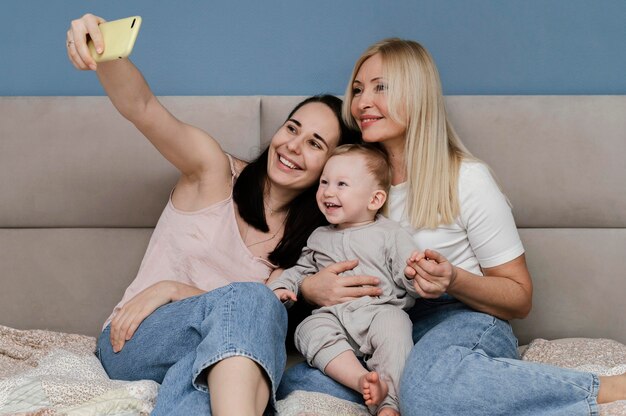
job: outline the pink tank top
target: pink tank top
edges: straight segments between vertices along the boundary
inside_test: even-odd
[[[136,278],[126,290],[122,299],[104,325],[106,327],[119,308],[144,289],[162,280],[174,280],[208,291],[224,286],[232,282],[264,282],[276,266],[264,259],[253,255],[241,239],[235,215],[235,207],[232,194],[227,199],[200,210],[191,212],[181,211],[175,208],[170,198],[154,230]],[[231,159],[233,184],[236,176]]]

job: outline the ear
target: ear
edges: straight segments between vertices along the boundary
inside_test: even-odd
[[[377,190],[373,192],[368,205],[368,209],[373,211],[377,211],[381,209],[385,202],[387,197],[387,193],[383,190]]]

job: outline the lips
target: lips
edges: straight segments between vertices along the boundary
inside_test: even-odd
[[[291,160],[280,154],[278,154],[278,159],[281,164],[292,170],[302,170],[302,168],[297,164]]]
[[[323,202],[324,210],[327,215],[330,214],[332,214],[342,208],[343,207],[339,204],[328,202]]]
[[[370,115],[364,115],[359,118],[361,126],[362,129],[370,126],[376,122],[382,119],[383,119],[383,117]]]

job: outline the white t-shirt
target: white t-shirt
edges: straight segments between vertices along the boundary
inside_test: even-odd
[[[458,185],[460,204],[460,215],[453,224],[441,225],[435,229],[415,229],[410,226],[405,213],[407,190],[407,184],[403,183],[392,187],[389,193],[389,218],[398,221],[411,230],[416,243],[421,250],[432,249],[441,253],[454,265],[474,274],[483,275],[480,267],[487,268],[497,266],[519,257],[524,251],[512,214],[510,207],[485,164],[474,162],[463,162],[460,168]]]

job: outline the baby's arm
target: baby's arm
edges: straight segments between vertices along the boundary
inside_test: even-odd
[[[266,282],[266,284],[287,307],[291,307],[292,303],[297,301],[297,297],[300,289],[300,285],[303,278],[318,271],[318,267],[315,260],[314,251],[307,247],[305,247],[302,252],[300,257],[296,265],[285,270],[280,268],[273,271]]]
[[[308,273],[307,260],[309,256],[303,255],[299,260],[297,265],[287,269],[286,270],[281,268],[274,270],[270,275],[266,282],[266,284],[287,307],[290,307],[293,302],[297,301],[297,297],[299,290],[299,286],[302,279]]]
[[[289,301],[296,302],[297,300],[297,295],[293,292],[287,289],[283,288],[278,288],[273,290],[274,294],[277,296],[280,301],[284,303]]]
[[[282,303],[292,300],[293,302],[297,301],[297,295],[292,291],[282,287],[273,289],[274,293]],[[266,285],[270,286],[270,283],[275,282],[283,273],[285,269],[277,268],[271,273],[269,277],[266,281]]]
[[[424,258],[424,254],[417,246],[410,232],[406,229],[400,227],[395,229],[392,235],[392,244],[389,249],[389,255],[392,260],[392,275],[397,286],[407,291],[407,293],[413,297],[421,297],[416,289],[415,284],[415,280],[418,276],[418,270],[415,266],[416,262]]]
[[[287,307],[291,307],[292,303],[298,300],[296,292],[298,286],[297,277],[297,272],[292,268],[285,270],[280,268],[273,271],[265,284],[271,289],[281,302],[283,302]]]
[[[266,285],[268,285],[279,278],[285,270],[286,269],[280,268],[276,268],[278,269],[273,270],[268,278],[265,282]]]

